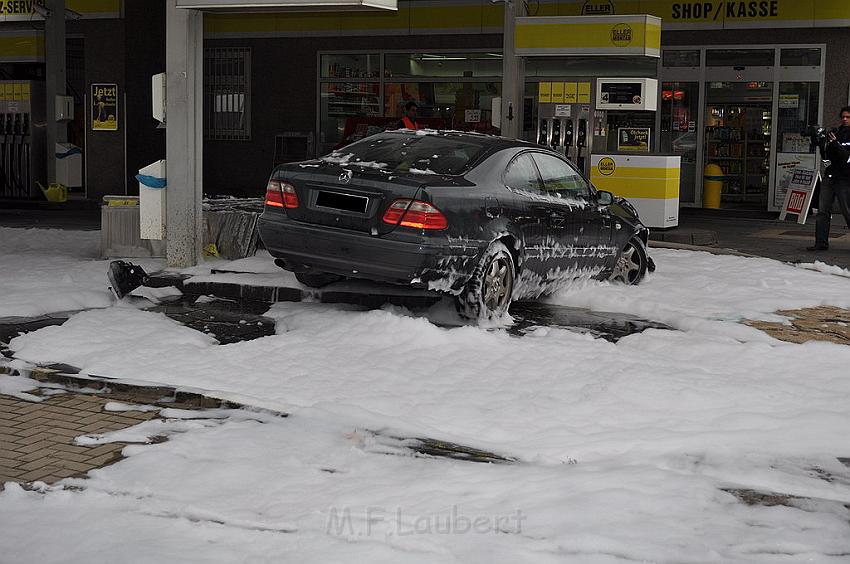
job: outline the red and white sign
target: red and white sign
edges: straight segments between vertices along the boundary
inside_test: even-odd
[[[804,224],[806,220],[814,193],[817,182],[820,177],[819,170],[804,166],[798,165],[792,172],[781,213],[779,219],[783,221],[788,213],[795,214],[798,216],[797,223]],[[819,155],[816,152],[814,162],[819,164],[820,160]]]
[[[799,190],[791,190],[790,193],[785,211],[788,213],[794,213],[799,214],[804,208],[805,201],[809,192],[805,191]]]

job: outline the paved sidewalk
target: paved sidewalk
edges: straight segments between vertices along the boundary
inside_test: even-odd
[[[25,401],[12,396],[0,395],[0,490],[6,480],[26,483],[39,480],[50,484],[67,477],[83,475],[89,471],[115,462],[121,458],[120,452],[127,443],[113,443],[91,446],[79,446],[74,444],[74,438],[81,435],[114,431],[126,428],[156,417],[158,412],[140,412],[134,411],[108,412],[104,410],[104,405],[112,400],[86,394],[65,393],[47,398],[40,402]]]
[[[818,261],[850,269],[850,233],[841,216],[834,216],[830,238],[830,247],[829,251],[811,252],[805,249],[814,243],[814,219],[810,217],[806,224],[801,225],[789,218],[784,221],[768,218],[755,219],[735,216],[723,210],[692,209],[680,209],[679,227],[666,230],[651,230],[651,244],[665,243],[686,244],[695,250],[719,248],[734,250],[744,254],[760,256],[793,263],[811,263]]]

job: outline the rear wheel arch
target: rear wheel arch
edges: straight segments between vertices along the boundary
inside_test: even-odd
[[[504,234],[493,241],[498,241],[505,245],[512,256],[516,271],[520,270],[520,251],[518,241],[519,241],[513,234]]]

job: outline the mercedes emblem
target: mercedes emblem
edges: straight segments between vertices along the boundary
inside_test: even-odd
[[[339,181],[344,184],[346,184],[350,182],[352,177],[352,171],[348,170],[344,170],[339,176]]]

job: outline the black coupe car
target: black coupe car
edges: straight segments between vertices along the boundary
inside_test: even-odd
[[[280,267],[294,272],[299,282],[315,288],[347,276],[423,288],[454,295],[460,312],[469,317],[502,315],[514,299],[539,297],[581,278],[613,279],[628,284],[638,283],[653,266],[646,250],[648,231],[629,202],[595,189],[562,155],[525,142],[487,135],[419,130],[378,133],[316,160],[282,165],[274,170],[267,186],[265,208],[258,225],[263,242]]]

